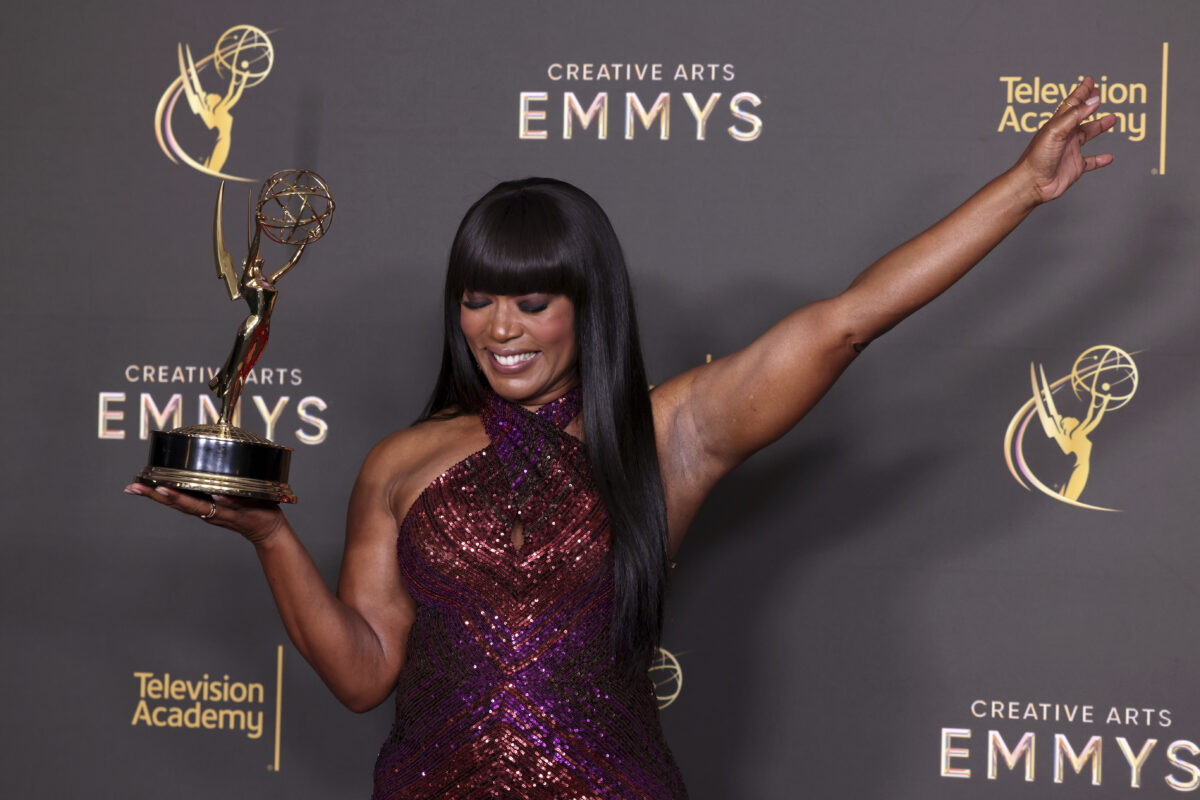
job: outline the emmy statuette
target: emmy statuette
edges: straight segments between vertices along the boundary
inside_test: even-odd
[[[244,299],[249,307],[249,314],[238,329],[233,347],[221,370],[213,376],[209,386],[221,403],[216,423],[151,432],[148,464],[135,479],[145,484],[170,486],[181,490],[291,503],[298,500],[288,484],[291,449],[233,425],[235,413],[246,378],[266,347],[279,280],[298,263],[307,246],[327,233],[335,205],[326,182],[315,173],[307,170],[285,170],[270,176],[261,188],[253,214],[254,230],[239,278],[225,244],[222,220],[224,183],[218,191],[214,223],[214,247],[218,276],[223,279],[231,300]],[[260,245],[262,236],[295,249],[290,259],[273,273],[264,273]]]

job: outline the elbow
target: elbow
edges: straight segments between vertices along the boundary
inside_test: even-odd
[[[867,348],[866,347],[891,330],[901,320],[892,320],[880,324],[863,326],[854,328],[853,332],[846,334],[845,341],[855,356]]]
[[[851,317],[842,329],[841,344],[849,353],[851,358],[863,352],[869,345],[888,332],[896,325],[899,320],[883,320],[864,317]]]
[[[356,713],[365,713],[372,710],[382,704],[393,692],[394,684],[383,689],[373,687],[368,689],[361,688],[357,690],[331,687],[336,698],[348,709]]]
[[[816,302],[801,310],[811,322],[807,338],[822,342],[821,348],[828,357],[838,360],[852,359],[866,348],[875,338],[883,333],[865,311],[854,292],[848,289],[841,294]]]
[[[386,697],[386,696],[375,698],[363,698],[359,697],[351,698],[339,698],[343,705],[351,711],[360,714],[365,713],[372,710],[380,705]]]
[[[839,327],[838,348],[842,353],[852,359],[863,351],[879,336],[884,332],[875,330],[870,325],[862,324],[861,320],[847,319]]]
[[[856,328],[845,334],[843,338],[844,345],[851,353],[851,357],[856,356],[864,351],[870,344],[889,331],[895,325],[888,325],[885,327],[872,329],[868,328],[864,329]]]
[[[393,694],[399,675],[399,669],[368,675],[362,670],[355,670],[350,674],[344,674],[340,679],[323,677],[327,686],[338,701],[347,708],[356,713],[365,713],[379,706]]]
[[[840,341],[854,356],[903,321],[916,307],[897,289],[868,288],[860,283],[863,276],[859,276],[846,290],[824,302],[827,326],[840,334]]]

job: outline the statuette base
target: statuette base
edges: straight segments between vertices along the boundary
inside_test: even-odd
[[[150,436],[150,454],[147,465],[136,477],[136,481],[153,486],[162,485],[186,491],[228,495],[275,502],[294,503],[298,501],[287,482],[292,448],[276,444],[251,432],[225,425],[202,425],[168,431],[153,431]]]

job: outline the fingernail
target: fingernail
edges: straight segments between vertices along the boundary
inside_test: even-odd
[[[164,496],[168,496],[170,494],[166,488],[161,486],[157,486],[154,491]]]
[[[1100,100],[1099,94],[1095,96],[1089,97],[1086,101],[1085,105],[1092,106],[1098,104]]]

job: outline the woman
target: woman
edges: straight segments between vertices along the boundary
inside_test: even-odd
[[[397,722],[376,763],[376,797],[685,797],[684,787],[661,735],[646,670],[659,632],[665,572],[700,504],[717,481],[750,454],[781,436],[810,409],[866,345],[961,277],[1039,204],[1057,197],[1085,172],[1110,164],[1111,155],[1082,156],[1080,146],[1114,125],[1112,116],[1088,122],[1100,100],[1090,78],[1075,89],[1014,165],[939,223],[873,264],[840,295],[798,309],[738,353],[684,373],[647,392],[624,267],[612,227],[591,198],[563,183],[535,180],[500,185],[470,209],[456,236],[447,280],[445,350],[440,378],[421,422],[384,440],[367,456],[350,501],[346,545],[337,596],[330,592],[278,507],[222,497],[204,500],[170,490],[133,485],[126,490],[237,531],[254,543],[290,637],[340,700],[355,711],[372,708],[396,691]]]

